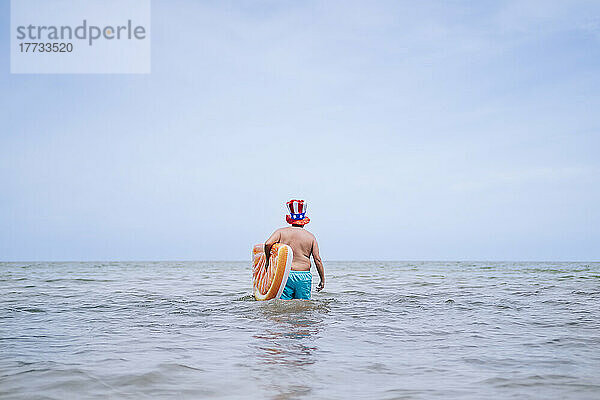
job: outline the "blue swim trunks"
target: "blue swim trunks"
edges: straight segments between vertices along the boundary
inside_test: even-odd
[[[312,275],[310,271],[295,271],[290,271],[286,285],[280,298],[284,300],[297,299],[305,299],[309,300],[311,296]]]

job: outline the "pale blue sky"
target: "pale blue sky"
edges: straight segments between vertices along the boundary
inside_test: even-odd
[[[600,260],[600,116],[600,3],[592,1],[442,1],[436,2],[360,1],[162,1],[152,1],[152,75],[9,75],[9,57],[2,57],[0,88],[0,260],[239,260],[248,259],[252,243],[263,241],[275,228],[285,225],[284,202],[295,196],[309,201],[310,230],[318,236],[324,259],[449,260]],[[0,44],[3,54],[9,55],[9,1],[0,1]]]

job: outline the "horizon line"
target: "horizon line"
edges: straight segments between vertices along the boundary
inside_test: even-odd
[[[576,263],[600,263],[600,260],[550,260],[536,259],[514,260],[507,259],[501,260],[469,259],[424,259],[420,260],[414,259],[401,260],[324,260],[323,263],[341,263],[345,262],[349,263],[372,262],[400,262],[404,263],[409,262],[474,262],[478,263],[483,262],[508,262],[519,263],[532,262],[549,263],[553,262]],[[104,260],[0,260],[0,263],[120,263],[133,262],[142,263],[146,262],[150,263],[163,262],[202,262],[207,263],[246,262],[251,263],[251,260],[201,260],[185,259],[181,260],[171,259],[140,260],[129,259],[121,260],[109,259]]]

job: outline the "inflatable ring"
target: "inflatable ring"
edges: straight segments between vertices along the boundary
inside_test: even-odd
[[[258,244],[253,247],[253,267],[252,271],[253,277],[253,293],[256,300],[267,300],[280,298],[287,281],[293,257],[293,253],[291,247],[285,244],[277,243],[272,246],[270,257],[269,268],[265,270],[265,263],[264,244]]]

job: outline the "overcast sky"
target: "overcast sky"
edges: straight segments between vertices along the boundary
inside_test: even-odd
[[[152,1],[152,73],[148,75],[11,75],[8,57],[2,57],[0,82],[0,260],[248,260],[252,244],[264,241],[274,229],[285,225],[285,202],[291,198],[307,199],[311,221],[307,228],[318,236],[323,258],[333,260],[600,260],[600,3],[592,1],[225,1]],[[8,1],[0,1],[0,50],[8,56],[10,11]]]

